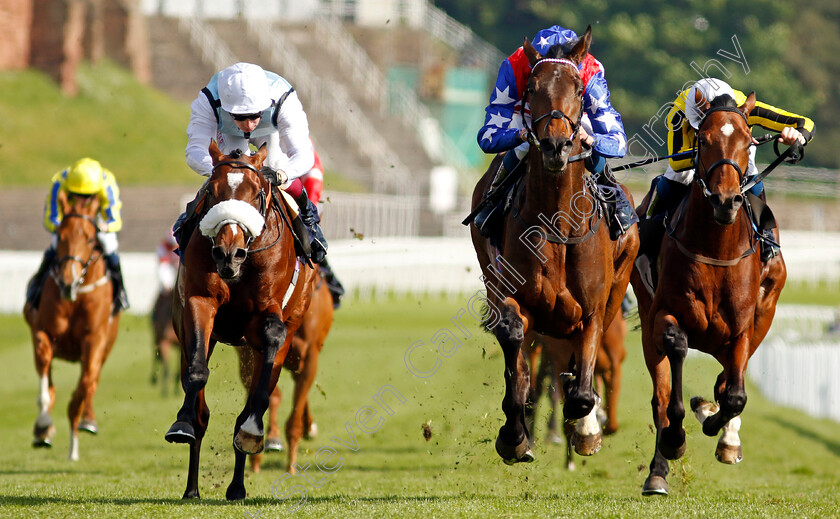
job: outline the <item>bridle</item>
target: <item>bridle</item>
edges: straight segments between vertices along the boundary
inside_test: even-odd
[[[262,178],[262,176],[256,168],[252,164],[245,162],[233,160],[221,161],[212,168],[213,174],[219,168],[223,166],[228,166],[232,169],[247,169],[252,171]],[[265,190],[261,185],[258,193],[255,198],[258,205],[258,211],[265,221],[268,210],[267,195]],[[278,233],[276,239],[269,245],[254,250],[250,250],[250,246],[256,238],[252,234],[247,233],[246,243],[244,248],[246,255],[264,251],[274,246],[279,240],[282,233]],[[275,211],[280,211],[275,206]],[[212,243],[212,238],[208,237]]]
[[[737,113],[747,124],[747,117],[741,110],[736,107],[728,106],[717,106],[707,110],[700,122],[695,133],[694,144],[695,153],[694,157],[695,173],[695,181],[700,187],[705,197],[708,198],[713,195],[706,185],[706,180],[700,177],[699,171],[702,168],[707,179],[715,169],[724,165],[731,165],[737,172],[742,193],[747,182],[745,174],[739,164],[730,158],[723,158],[715,162],[707,168],[703,165],[700,153],[701,144],[699,138],[702,127],[707,120],[713,113],[722,112],[728,112]]]
[[[84,281],[87,275],[90,266],[103,256],[96,244],[96,237],[89,240],[91,247],[90,253],[87,259],[73,255],[67,255],[60,258],[56,261],[50,272],[51,277],[60,285],[62,283],[59,272],[61,265],[68,261],[78,262],[82,267],[81,272],[79,276],[75,276],[71,285],[71,289],[75,288],[78,289]],[[71,213],[63,216],[63,219],[79,218],[93,225],[95,230],[98,231],[98,227],[94,219],[86,215]]]
[[[540,150],[539,139],[534,129],[540,121],[547,119],[543,130],[544,135],[547,131],[549,126],[553,120],[557,119],[566,120],[572,129],[568,140],[571,142],[578,138],[578,133],[584,112],[583,107],[583,88],[577,98],[579,108],[577,121],[573,121],[569,116],[559,109],[555,109],[532,120],[530,126],[526,121],[524,114],[525,106],[528,102],[529,93],[526,88],[526,92],[521,104],[521,113],[524,127],[528,136],[528,142],[533,146]],[[543,63],[556,63],[571,66],[576,76],[579,76],[578,65],[566,58],[543,58],[536,62],[532,68],[531,73],[531,77],[539,65]],[[581,160],[591,155],[591,149],[582,152],[582,153],[569,157],[568,162],[572,162]]]

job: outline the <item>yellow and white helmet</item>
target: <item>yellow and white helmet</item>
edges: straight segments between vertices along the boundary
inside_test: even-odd
[[[65,184],[65,189],[73,193],[88,195],[96,193],[101,190],[103,183],[103,168],[99,162],[90,158],[82,158],[76,162],[68,169],[67,178]]]

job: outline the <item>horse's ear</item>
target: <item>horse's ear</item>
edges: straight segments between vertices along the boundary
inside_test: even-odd
[[[578,64],[585,58],[589,51],[591,43],[591,26],[587,26],[585,33],[580,37],[575,45],[570,52],[568,58]]]
[[[749,117],[750,113],[754,109],[756,102],[756,98],[755,93],[753,90],[747,97],[745,103],[739,107],[739,108],[746,117]]]
[[[525,54],[528,59],[530,66],[533,67],[537,61],[539,61],[543,56],[537,51],[526,37],[524,40],[523,49]]]
[[[64,189],[59,189],[56,202],[60,210],[62,215],[65,215],[69,213],[71,209],[67,193]]]
[[[224,155],[219,148],[215,140],[211,139],[209,147],[209,151],[213,164],[217,164],[221,159]]]
[[[267,156],[268,151],[267,150],[267,143],[263,143],[254,155],[255,161],[258,167],[262,165]]]
[[[696,89],[695,94],[694,104],[701,114],[705,113],[710,107],[710,102],[707,100],[705,98],[699,89]]]

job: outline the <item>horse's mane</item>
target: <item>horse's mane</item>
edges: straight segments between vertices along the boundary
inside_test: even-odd
[[[726,94],[721,95],[716,97],[712,100],[710,104],[710,108],[723,107],[728,107],[737,108],[738,106],[736,102],[730,95]]]
[[[557,43],[550,47],[544,56],[544,58],[566,58],[570,53],[579,40],[579,38],[572,38],[563,43]]]

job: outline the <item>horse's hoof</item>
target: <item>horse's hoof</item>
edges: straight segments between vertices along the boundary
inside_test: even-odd
[[[97,423],[93,420],[81,420],[77,426],[77,430],[87,432],[94,435],[98,434],[98,428]]]
[[[246,491],[244,485],[231,483],[227,489],[226,494],[226,499],[230,501],[241,500],[246,499]]]
[[[583,456],[590,456],[596,454],[600,449],[602,445],[602,437],[600,433],[592,435],[579,435],[576,431],[570,439],[576,453]]]
[[[646,480],[643,486],[642,495],[647,496],[660,495],[667,496],[669,488],[667,481],[663,477],[651,475]]]
[[[194,429],[191,424],[184,422],[176,421],[165,435],[166,442],[175,443],[194,445],[196,440]]]
[[[304,435],[304,439],[309,440],[313,440],[317,437],[318,433],[318,429],[317,425],[314,421],[310,426],[308,432]]]
[[[198,490],[197,488],[193,490],[190,489],[186,490],[182,497],[183,500],[192,499],[200,499],[200,495]]]
[[[277,438],[268,438],[265,443],[265,452],[280,452],[284,450],[283,445],[281,439]]]
[[[244,454],[260,454],[264,449],[264,435],[255,435],[247,432],[240,428],[240,429],[234,436],[233,441],[233,445],[236,450]]]
[[[503,440],[501,430],[495,444],[496,450],[505,464],[510,465],[520,462],[528,463],[534,461],[535,457],[530,449],[529,442],[527,436],[523,436],[522,442],[515,446],[508,444]]]
[[[52,446],[52,438],[54,437],[56,430],[53,423],[43,426],[35,425],[33,429],[33,440],[32,445],[37,448],[42,447],[46,447],[48,448]]]
[[[725,464],[736,464],[743,460],[742,448],[741,445],[727,445],[719,442],[716,449],[715,456],[718,461]]]
[[[35,448],[52,448],[52,439],[48,437],[44,438],[33,438],[32,445]]]

